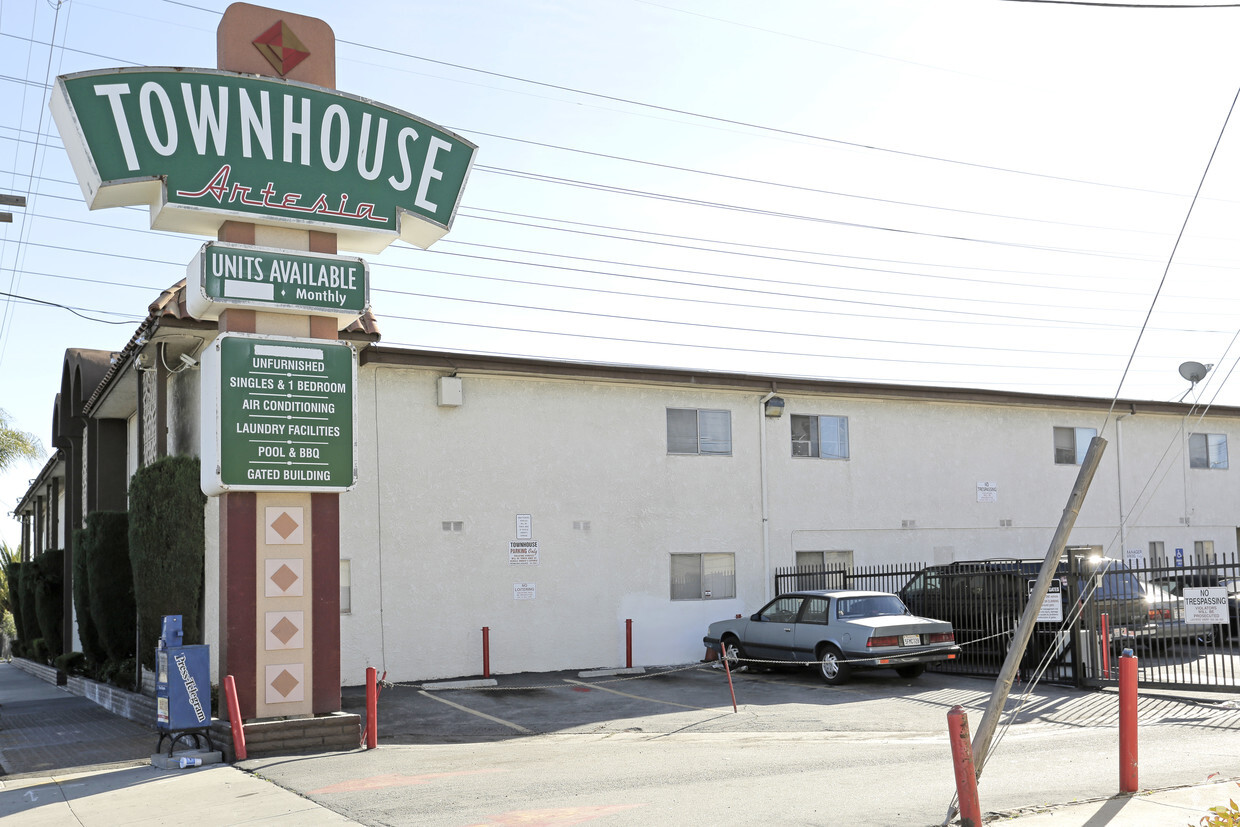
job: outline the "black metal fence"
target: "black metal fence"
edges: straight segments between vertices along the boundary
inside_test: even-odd
[[[1118,658],[1122,649],[1131,649],[1138,658],[1138,680],[1142,686],[1234,691],[1240,688],[1240,562],[1235,554],[1193,558],[1177,566],[1173,557],[1156,557],[1124,565],[1118,561],[1083,560],[1082,594],[1084,606],[1080,625],[1087,645],[1082,647],[1083,685],[1106,685],[1117,680]]]
[[[1240,688],[1240,568],[1236,555],[1180,558],[1157,558],[1128,564],[1112,559],[1092,557],[1087,549],[1069,549],[1059,568],[1021,663],[1020,676],[1083,686],[1102,686],[1116,680],[1120,652],[1131,648],[1139,659],[1139,681],[1145,687],[1233,690]],[[789,567],[775,570],[775,594],[808,589],[861,589],[899,593],[914,614],[951,621],[962,650],[960,658],[930,667],[936,671],[985,676],[998,675],[1040,567],[1040,561],[990,560],[934,565],[915,563],[859,567]]]

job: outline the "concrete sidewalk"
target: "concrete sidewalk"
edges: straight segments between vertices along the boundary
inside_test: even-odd
[[[303,797],[236,768],[222,764],[184,770],[158,770],[149,764],[159,738],[156,729],[133,723],[5,663],[0,663],[0,768],[0,818],[7,827],[31,825],[236,824],[342,825],[354,822]]]
[[[1026,808],[1018,812],[984,817],[986,824],[1017,824],[1021,827],[1093,827],[1108,825],[1115,827],[1197,827],[1204,816],[1209,815],[1209,807],[1228,806],[1229,801],[1240,801],[1240,788],[1235,780],[1163,790],[1140,792],[1103,799],[1056,806]]]

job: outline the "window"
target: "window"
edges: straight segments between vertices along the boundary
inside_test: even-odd
[[[1204,541],[1194,541],[1194,552],[1196,559],[1195,563],[1202,564],[1214,560],[1214,541],[1210,540]]]
[[[806,568],[813,567],[819,569],[825,569],[824,553],[821,551],[798,551],[794,553],[797,568]]]
[[[735,555],[730,553],[671,554],[671,600],[729,599],[735,597]]]
[[[342,559],[339,563],[339,592],[340,614],[351,614],[351,561],[347,559]]]
[[[730,411],[668,408],[667,413],[667,442],[669,454],[688,454],[731,455],[732,449],[730,430]]]
[[[792,442],[792,457],[810,457],[834,459],[849,459],[848,417],[839,416],[818,416],[792,415],[791,420]]]
[[[827,598],[808,598],[805,608],[800,621],[806,623],[825,624],[828,622],[828,610],[829,602]]]
[[[1150,541],[1148,545],[1149,553],[1149,558],[1153,561],[1157,561],[1162,560],[1165,556],[1165,545],[1164,541]]]
[[[776,600],[760,611],[759,620],[763,622],[778,623],[795,623],[805,598],[799,597],[783,597]]]
[[[1091,440],[1097,435],[1096,429],[1088,428],[1054,427],[1054,456],[1056,464],[1079,465],[1083,462]]]
[[[1189,435],[1189,449],[1190,467],[1194,468],[1217,469],[1228,469],[1227,438],[1225,434],[1201,434],[1195,433]]]

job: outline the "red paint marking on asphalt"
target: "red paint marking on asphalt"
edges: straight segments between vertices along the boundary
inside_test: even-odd
[[[644,805],[633,804],[549,809],[512,811],[502,814],[489,816],[489,821],[480,823],[471,827],[558,827],[582,823]]]
[[[588,692],[592,690],[589,687],[577,686],[576,687],[572,687],[572,691],[579,692]]]
[[[489,773],[506,772],[507,770],[496,768],[416,775],[390,774],[350,780],[326,787],[310,791],[309,795],[364,791],[399,786],[413,786],[425,784],[444,778]]]

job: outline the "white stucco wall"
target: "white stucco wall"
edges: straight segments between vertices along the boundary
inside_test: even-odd
[[[342,557],[351,560],[352,613],[342,616],[342,681],[360,684],[366,666],[375,666],[395,681],[473,675],[482,672],[482,626],[490,628],[490,668],[499,673],[624,665],[624,619],[634,619],[634,662],[643,665],[683,663],[702,657],[701,637],[708,622],[757,609],[770,585],[762,545],[760,429],[766,429],[770,520],[769,567],[794,565],[796,550],[851,550],[857,565],[996,557],[1038,557],[1045,553],[1079,467],[1054,464],[1053,427],[1103,427],[1099,411],[903,399],[788,395],[783,418],[763,418],[756,393],[524,376],[462,375],[464,404],[438,407],[435,370],[370,365],[360,370],[359,487],[342,498]],[[1189,469],[1178,415],[1142,414],[1123,419],[1122,460],[1127,546],[1145,548],[1153,540],[1192,551],[1193,540],[1213,540],[1217,552],[1235,552],[1240,466],[1227,472]],[[1118,444],[1113,423],[1103,435],[1110,443],[1070,541],[1123,556],[1118,540]],[[731,551],[737,558],[737,598],[726,600],[670,600],[670,553]],[[730,457],[667,455],[667,407],[731,410],[733,451]],[[791,457],[790,418],[794,413],[849,416],[850,459],[841,461]],[[518,514],[529,514],[540,549],[539,566],[510,566],[508,552]],[[1214,419],[1191,430],[1240,433],[1240,421]],[[997,482],[998,502],[977,503],[977,483]],[[535,600],[514,600],[513,585],[534,583]],[[460,522],[462,531],[444,531],[443,522]]]
[[[343,532],[342,555],[352,558],[352,614],[343,618],[344,680],[373,664],[397,679],[481,673],[481,627],[490,628],[491,670],[498,673],[624,664],[624,619],[633,618],[635,658],[644,663],[671,663],[698,649],[705,622],[739,612],[745,600],[670,601],[671,552],[734,552],[740,596],[762,592],[756,406],[744,412],[731,395],[708,391],[684,392],[546,380],[464,377],[464,404],[457,409],[436,406],[436,373],[385,367],[362,370],[362,411],[379,395],[373,418],[360,427],[361,486],[342,498],[342,524],[357,528]],[[733,457],[667,456],[666,407],[732,408]],[[507,543],[515,538],[517,514],[530,514],[541,557],[538,566],[510,566]],[[514,583],[534,582],[535,600],[514,600]],[[366,658],[378,640],[387,659]],[[461,532],[444,531],[443,522],[462,522]]]

